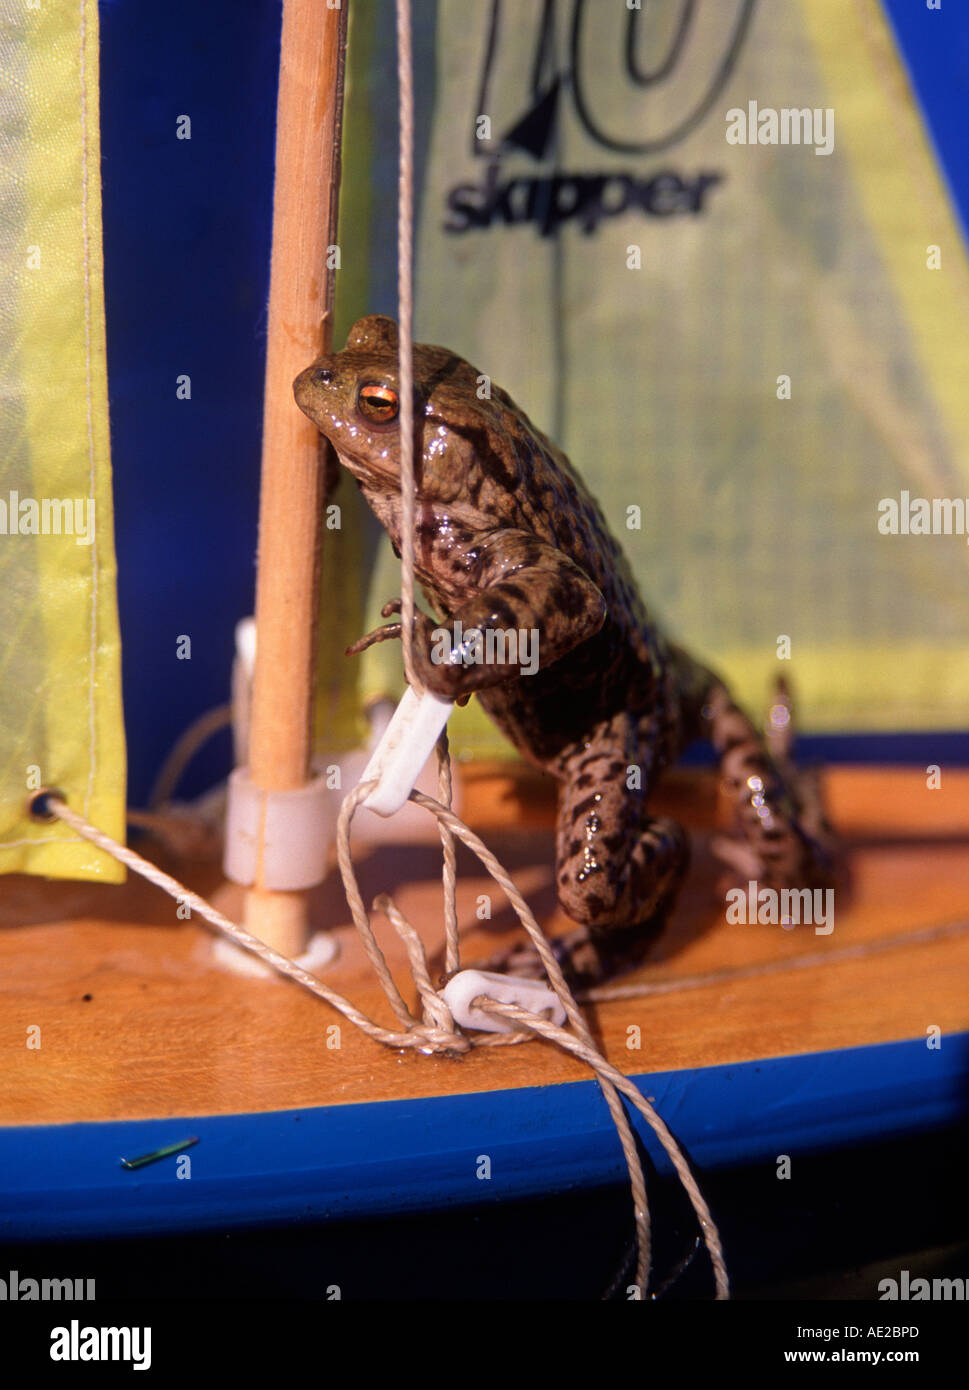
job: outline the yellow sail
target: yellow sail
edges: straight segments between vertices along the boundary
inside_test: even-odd
[[[116,837],[124,838],[125,752],[120,689],[120,644],[117,618],[105,342],[99,148],[98,17],[96,0],[70,5],[28,5],[22,0],[0,0],[0,471],[0,871],[120,881],[124,869],[59,824],[36,824],[25,812],[31,792],[42,786],[58,787],[72,807]]]
[[[631,6],[525,0],[511,7],[440,0],[432,42],[415,31],[422,72],[417,125],[421,184],[415,329],[419,340],[448,344],[491,376],[566,450],[596,496],[629,558],[648,604],[675,638],[723,672],[752,711],[764,706],[773,676],[789,673],[797,690],[801,728],[812,730],[926,730],[964,726],[969,677],[969,607],[965,603],[969,498],[969,279],[966,245],[883,10],[874,0],[804,0],[784,5],[731,0],[699,6],[688,24],[679,5]],[[457,753],[498,753],[503,745],[472,703],[451,722]],[[379,691],[395,651],[368,653],[363,693]],[[388,559],[375,578],[372,608],[394,593],[396,566]],[[903,514],[892,532],[893,511],[917,509],[930,518],[925,532]]]

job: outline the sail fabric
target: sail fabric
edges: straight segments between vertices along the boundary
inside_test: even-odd
[[[30,793],[42,786],[58,788],[73,808],[119,840],[125,837],[125,751],[121,704],[106,372],[101,219],[97,3],[29,5],[22,0],[0,0],[0,871],[122,882],[122,866],[60,824],[34,823],[25,812]]]
[[[801,0],[785,5],[739,0],[604,6],[586,0],[440,1],[416,32],[418,177],[416,338],[453,347],[506,390],[565,449],[594,492],[632,564],[647,603],[675,638],[724,674],[751,712],[763,711],[778,673],[795,684],[801,729],[859,731],[964,727],[969,687],[969,606],[966,602],[969,511],[969,279],[965,242],[884,11],[878,0]],[[370,308],[394,313],[393,49],[377,27],[371,40],[369,164],[344,176],[369,187]],[[452,744],[459,754],[496,754],[504,745],[472,702],[451,721]],[[363,693],[380,694],[398,679],[396,643],[366,655]],[[375,569],[367,627],[399,582],[387,547]]]

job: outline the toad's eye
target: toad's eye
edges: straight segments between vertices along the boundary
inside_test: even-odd
[[[369,384],[361,387],[358,396],[358,406],[361,412],[367,419],[377,423],[387,423],[392,421],[398,416],[399,400],[397,392],[390,388],[379,384]]]

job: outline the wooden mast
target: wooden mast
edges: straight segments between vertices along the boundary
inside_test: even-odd
[[[306,784],[309,771],[315,618],[324,481],[318,430],[296,407],[291,386],[296,375],[331,345],[334,277],[329,250],[336,245],[346,21],[346,5],[325,0],[284,0],[277,116],[275,180],[256,601],[257,645],[250,728],[249,767],[254,785],[265,791],[288,791]],[[261,843],[254,884],[246,893],[244,921],[253,933],[289,956],[304,950],[308,935],[306,892],[270,891],[263,884]]]

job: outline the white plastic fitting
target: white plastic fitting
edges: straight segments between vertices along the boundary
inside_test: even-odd
[[[233,662],[231,678],[231,696],[234,760],[235,766],[245,766],[248,761],[248,751],[253,679],[256,647],[256,626],[254,616],[241,619],[235,626],[235,657]]]
[[[523,1009],[539,1015],[548,1009],[552,1010],[550,1021],[561,1027],[565,1022],[566,1016],[564,1007],[556,994],[541,981],[514,977],[491,971],[463,970],[454,975],[442,991],[442,995],[457,1023],[463,1027],[486,1031],[510,1033],[518,1031],[519,1025],[509,1019],[471,1007],[472,1001],[479,996],[486,995],[498,1002],[514,1004]]]
[[[211,958],[214,964],[235,974],[254,978],[277,979],[281,978],[275,969],[228,938],[219,937],[211,943]],[[317,973],[331,963],[339,954],[339,945],[331,932],[318,932],[311,937],[305,952],[295,958],[295,963],[311,973]]]
[[[452,701],[444,700],[428,691],[419,697],[408,687],[364,771],[360,780],[364,782],[377,778],[378,783],[361,805],[382,816],[391,816],[405,804],[432,752],[454,706]]]
[[[248,887],[256,881],[260,830],[264,815],[261,886],[271,890],[292,891],[307,889],[321,883],[326,873],[328,851],[338,810],[338,799],[327,786],[325,777],[319,775],[306,785],[291,791],[266,791],[255,786],[247,768],[236,768],[229,777],[223,869],[228,879]]]

